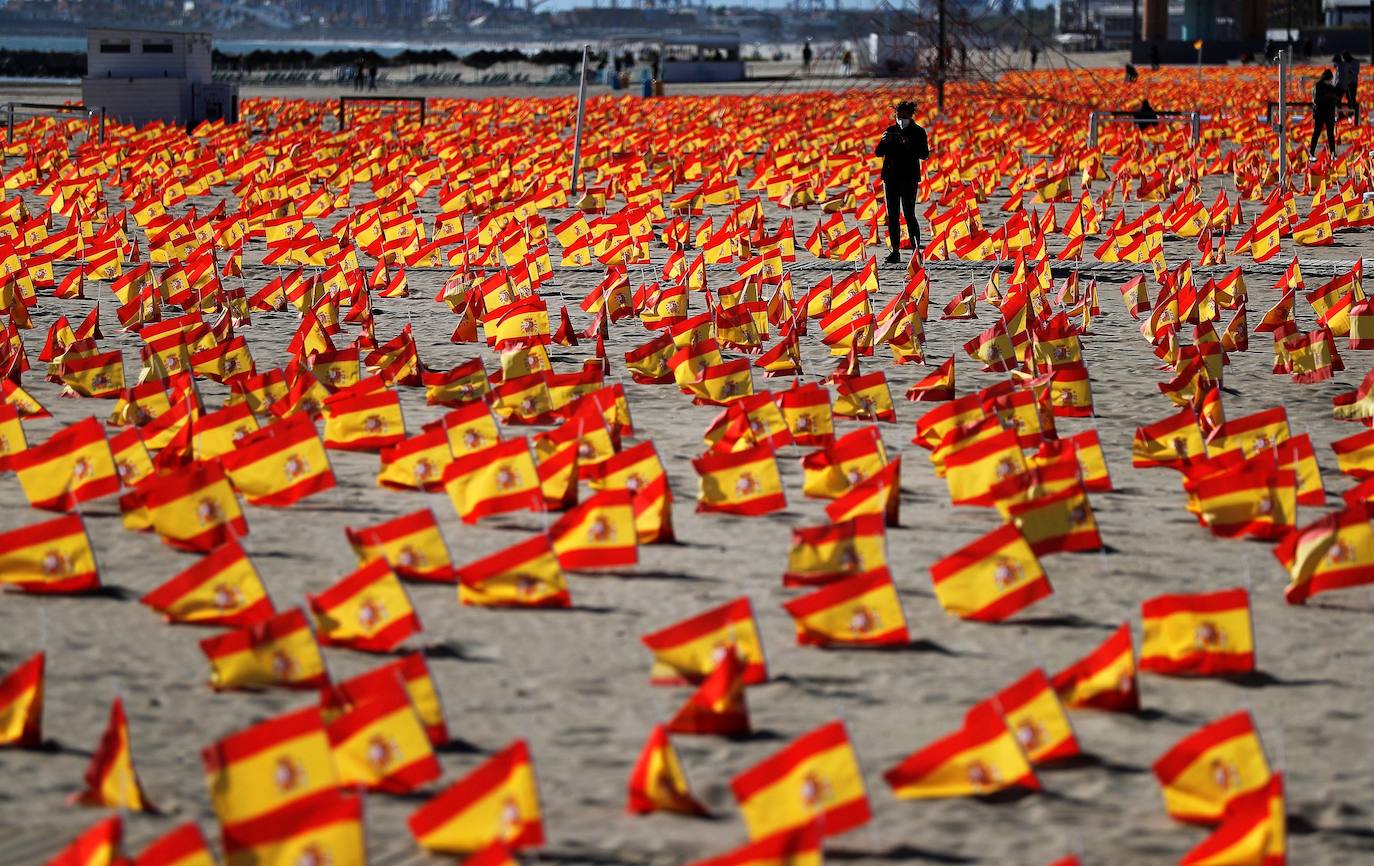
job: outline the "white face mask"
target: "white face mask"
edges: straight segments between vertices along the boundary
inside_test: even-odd
[[[897,124],[903,129],[907,128],[913,121],[909,118],[897,118]]]

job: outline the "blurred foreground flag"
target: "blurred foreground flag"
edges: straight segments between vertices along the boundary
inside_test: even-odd
[[[692,795],[678,755],[669,738],[667,728],[661,724],[654,727],[631,773],[629,780],[627,810],[632,814],[645,814],[657,811],[665,811],[691,815],[708,815],[707,810]]]
[[[1275,773],[1266,785],[1248,793],[1237,796],[1228,803],[1219,826],[1211,835],[1180,860],[1180,866],[1283,866],[1286,862],[1286,820],[1282,776]]]
[[[1164,674],[1205,676],[1245,673],[1255,670],[1254,649],[1248,592],[1243,587],[1209,593],[1164,595],[1142,602],[1143,635],[1140,656],[1140,670]]]
[[[650,675],[651,683],[657,685],[677,685],[701,682],[713,671],[728,651],[734,650],[746,664],[742,680],[747,686],[767,682],[768,677],[765,657],[750,600],[743,596],[653,633],[642,636],[639,640],[655,655]]]
[[[322,863],[331,866],[366,866],[363,826],[362,797],[329,790],[311,801],[287,807],[266,817],[252,825],[227,826],[222,829],[226,866],[276,866],[280,864],[307,864]]]
[[[84,831],[65,848],[47,862],[46,866],[118,866],[122,863],[121,850],[123,831],[122,818],[117,815],[102,820]]]
[[[822,834],[818,824],[808,824],[753,841],[725,854],[693,862],[688,866],[822,866]]]
[[[442,771],[422,723],[402,682],[397,678],[377,680],[342,714],[327,722],[327,732],[341,784],[345,786],[361,785],[369,789],[395,794],[407,794],[425,783],[441,777]]]
[[[993,698],[996,708],[1014,734],[1032,764],[1041,764],[1079,755],[1080,751],[1071,723],[1050,682],[1043,670],[1036,668],[1017,681],[998,692]]]
[[[1212,823],[1221,819],[1228,803],[1238,796],[1259,789],[1269,782],[1271,775],[1259,737],[1249,712],[1241,711],[1208,724],[1182,739],[1155,762],[1153,769],[1162,791],[1166,809],[1173,819],[1194,823]]]
[[[113,701],[107,726],[85,775],[86,789],[73,797],[72,802],[89,806],[100,806],[136,812],[158,812],[157,808],[149,801],[142,787],[133,764],[127,720],[121,698],[116,697]]]
[[[197,823],[190,821],[175,828],[147,845],[132,862],[132,866],[216,866],[215,860]]]
[[[459,570],[459,600],[463,605],[498,607],[570,607],[571,601],[565,576],[547,534],[539,533],[533,537],[463,566]]]
[[[1285,590],[1285,600],[1290,604],[1302,604],[1310,597],[1320,593],[1374,582],[1374,531],[1371,527],[1370,516],[1364,503],[1352,503],[1343,511],[1325,515],[1308,525],[1290,532],[1274,549],[1273,553],[1290,575],[1290,583]]]
[[[78,515],[67,515],[0,533],[0,586],[12,586],[30,593],[73,593],[93,591],[100,586],[97,563],[82,518]]]
[[[911,755],[885,773],[885,778],[898,799],[938,798],[987,795],[1010,787],[1022,787],[1038,791],[1040,785],[1017,738],[989,701],[974,706],[968,713],[961,729],[938,740]]]
[[[818,826],[825,836],[839,835],[866,824],[872,817],[861,773],[844,722],[833,721],[804,734],[779,751],[736,776],[730,783],[752,839],[763,840],[798,828]]]
[[[541,813],[532,764],[525,741],[517,740],[421,806],[407,819],[410,829],[422,849],[443,853],[473,853],[499,840],[513,850],[540,846],[544,841]]]
[[[0,680],[0,747],[11,746],[23,748],[33,748],[42,744],[42,723],[44,689],[45,654],[40,652],[26,660]]]

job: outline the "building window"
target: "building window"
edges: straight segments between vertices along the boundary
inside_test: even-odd
[[[146,54],[173,54],[173,45],[171,41],[144,41],[142,44],[142,52]]]
[[[101,41],[99,48],[101,54],[126,54],[131,52],[131,43],[128,41]]]

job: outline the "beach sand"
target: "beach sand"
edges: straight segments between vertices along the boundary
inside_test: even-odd
[[[1307,866],[1348,866],[1374,857],[1373,588],[1331,594],[1299,608],[1283,604],[1284,574],[1265,543],[1215,539],[1187,513],[1176,473],[1130,468],[1132,431],[1176,411],[1155,387],[1167,377],[1116,294],[1129,269],[1099,268],[1102,313],[1084,342],[1098,417],[1059,420],[1064,435],[1096,426],[1116,490],[1091,497],[1107,552],[1046,557],[1054,594],[1003,626],[962,622],[943,613],[931,592],[930,564],[999,524],[993,510],[951,507],[945,485],[910,439],[915,419],[930,406],[900,399],[926,368],[892,366],[883,352],[863,368],[886,370],[899,420],[881,427],[886,446],[904,457],[901,527],[888,530],[888,555],[915,644],[898,652],[832,651],[796,647],[781,582],[792,528],[826,522],[822,502],[801,496],[800,450],[788,448],[780,456],[788,509],[759,519],[694,514],[696,479],[690,463],[717,408],[694,407],[672,386],[635,386],[626,374],[622,354],[649,337],[634,321],[611,327],[612,379],[625,382],[638,438],[652,438],[671,478],[678,545],[641,547],[639,567],[617,574],[571,576],[573,610],[491,610],[459,606],[453,586],[409,586],[425,630],[410,644],[426,648],[456,746],[441,755],[447,785],[518,736],[530,742],[549,844],[527,862],[569,864],[680,864],[745,842],[729,779],[798,735],[834,718],[846,721],[864,771],[874,820],[826,845],[830,862],[1039,865],[1078,849],[1088,864],[1172,864],[1207,833],[1169,820],[1149,765],[1200,724],[1244,708],[1254,713],[1271,762],[1287,775],[1291,863]],[[216,838],[198,751],[223,735],[313,701],[310,692],[213,693],[197,641],[217,630],[167,625],[135,600],[195,559],[123,530],[114,498],[83,508],[108,592],[91,598],[0,597],[0,671],[41,649],[49,655],[45,725],[50,751],[0,751],[0,864],[38,864],[102,813],[65,804],[76,790],[116,694],[125,699],[137,771],[162,815],[129,817],[131,852],[181,821],[194,820]],[[1045,791],[1004,800],[897,801],[880,774],[908,754],[958,727],[967,708],[1039,665],[1052,673],[1091,650],[1124,620],[1139,630],[1139,603],[1155,594],[1250,586],[1260,675],[1236,682],[1141,676],[1143,714],[1072,713],[1084,760],[1040,774]],[[675,712],[689,690],[648,686],[649,655],[637,637],[742,594],[753,599],[773,679],[747,692],[756,735],[747,741],[676,737],[686,772],[714,820],[625,814],[625,780],[652,726]],[[375,486],[376,455],[330,452],[339,487],[284,511],[244,506],[251,531],[245,545],[281,610],[357,567],[342,530],[432,507],[456,562],[467,562],[542,529],[538,515],[514,515],[462,526],[444,494],[397,493]],[[1251,351],[1231,356],[1225,401],[1229,418],[1283,404],[1295,433],[1310,432],[1332,504],[1348,485],[1327,445],[1360,429],[1331,420],[1330,397],[1357,384],[1369,367],[1358,352],[1343,352],[1348,369],[1329,381],[1306,387],[1271,373],[1268,338],[1253,334]],[[447,271],[414,269],[409,299],[374,300],[379,342],[411,323],[425,365],[444,370],[477,354],[478,346],[450,344],[454,318],[431,300]],[[970,281],[981,291],[988,264],[934,265],[926,353],[934,363],[957,353],[959,393],[993,383],[958,348],[991,321],[939,322],[938,310]],[[418,852],[404,820],[425,798],[372,795],[365,806],[372,864],[453,862]],[[83,301],[42,300],[27,338],[31,357],[58,313],[76,321],[101,301],[104,348],[122,348],[130,378],[138,370],[138,341],[119,330],[107,284]],[[26,425],[31,442],[91,413],[106,418],[113,402],[61,399],[37,365],[24,381],[55,415]],[[256,314],[245,335],[260,369],[278,365],[298,318],[292,313]],[[1367,232],[1302,256],[1309,289],[1372,248]],[[0,530],[37,522],[13,475],[0,476]],[[599,279],[600,269],[560,270],[546,299],[575,305]],[[1253,268],[1246,258],[1251,327],[1274,300],[1278,268]],[[325,650],[331,675],[345,678],[383,661],[359,652]],[[400,389],[408,430],[441,416],[418,389]],[[798,290],[849,266],[815,262],[799,246]],[[834,364],[815,338],[803,343],[808,379],[828,373]],[[556,369],[573,370],[592,352],[586,340],[575,349],[552,348]],[[877,301],[886,301],[902,284],[902,269],[884,267]],[[257,289],[276,269],[249,266],[245,285]],[[817,219],[812,210],[795,212],[799,242]],[[1171,264],[1195,251],[1175,239],[1165,247]],[[207,382],[201,392],[216,407],[226,390]],[[725,284],[730,268],[712,268],[712,285]],[[787,386],[756,375],[755,389]],[[1301,325],[1311,327],[1311,309],[1299,303]],[[1303,508],[1298,522],[1315,520],[1321,509]]]

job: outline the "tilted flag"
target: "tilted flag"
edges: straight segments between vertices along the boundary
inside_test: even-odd
[[[45,654],[41,652],[29,658],[8,673],[0,682],[0,747],[36,748],[42,744],[42,720],[44,700],[45,672]]]
[[[231,734],[202,750],[202,760],[213,809],[222,827],[255,827],[271,821],[272,815],[287,807],[318,802],[338,789],[338,780],[327,734],[318,707],[307,707],[259,723]]]
[[[243,494],[248,503],[260,506],[287,507],[308,496],[333,488],[336,481],[325,450],[308,415],[302,412],[285,418],[243,438],[234,450],[219,458],[235,488]]]
[[[1251,621],[1249,593],[1243,587],[1208,593],[1165,595],[1145,600],[1141,607],[1143,632],[1139,663],[1140,670],[1164,674],[1206,676],[1247,673],[1255,669],[1254,646]]]
[[[460,602],[465,605],[501,607],[570,607],[571,600],[565,575],[547,535],[542,533],[458,568]]]
[[[365,702],[375,690],[385,688],[387,683],[398,682],[404,686],[411,703],[432,745],[438,746],[448,742],[449,736],[442,706],[424,655],[418,652],[409,654],[344,681],[330,684],[322,689],[321,707],[327,724],[349,707]]]
[[[1237,796],[1259,789],[1268,783],[1271,775],[1259,737],[1249,712],[1241,711],[1212,722],[1183,738],[1153,764],[1153,770],[1161,788],[1166,810],[1173,819],[1193,823],[1213,823],[1221,819],[1228,803]]]
[[[650,683],[657,685],[675,685],[699,683],[711,673],[729,651],[733,651],[746,663],[742,678],[746,685],[760,684],[768,680],[766,661],[751,603],[747,597],[741,597],[639,638],[655,656],[650,675]]]
[[[1089,708],[1121,712],[1137,712],[1140,707],[1133,642],[1129,625],[1123,623],[1111,636],[1090,653],[1057,673],[1051,679],[1056,692],[1068,708]]]
[[[323,659],[304,612],[294,607],[260,623],[201,640],[200,647],[211,666],[210,685],[217,690],[277,686],[292,688],[314,688],[328,681]]]
[[[0,586],[12,586],[29,593],[50,594],[64,594],[88,592],[98,589],[100,584],[97,562],[82,518],[74,513],[0,533]]]
[[[522,510],[542,511],[544,507],[537,469],[526,439],[522,437],[501,442],[484,449],[457,457],[444,469],[444,486],[459,517],[466,523],[475,523],[483,517]]]
[[[897,798],[906,799],[983,796],[1014,787],[1038,790],[1040,785],[1016,737],[989,701],[973,706],[968,713],[961,729],[938,740],[914,753],[883,775]]]
[[[1052,588],[1033,550],[1017,528],[1007,523],[938,561],[930,569],[937,599],[947,612],[965,619],[993,622],[1001,621],[1052,593]]]
[[[823,585],[857,574],[883,568],[887,565],[885,523],[883,516],[867,515],[843,522],[794,529],[783,584],[789,587]]]
[[[549,527],[548,535],[561,567],[566,571],[611,569],[635,565],[638,560],[637,537],[632,492],[621,490],[602,490],[563,516]]]
[[[667,723],[667,729],[673,733],[699,735],[744,736],[751,732],[743,679],[744,663],[734,650],[727,650],[721,661]]]
[[[421,631],[420,621],[403,585],[384,559],[375,559],[365,564],[318,595],[307,595],[319,642],[326,646],[339,646],[367,652],[389,652],[409,637]]]
[[[132,866],[215,866],[215,860],[197,822],[191,821],[177,827],[148,844],[132,862]]]
[[[1102,546],[1095,519],[1085,490],[1076,484],[1068,489],[1013,505],[1008,509],[1010,520],[1020,531],[1037,557],[1059,552],[1079,552],[1100,550]]]
[[[145,793],[134,768],[127,720],[122,700],[116,696],[112,704],[108,723],[85,774],[86,789],[73,797],[72,802],[90,806],[99,806],[137,812],[158,812]]]
[[[169,622],[238,627],[264,622],[275,614],[275,609],[257,571],[238,542],[230,541],[208,553],[201,559],[166,582],[140,598],[140,602],[159,612]]]
[[[205,552],[248,534],[248,526],[229,480],[218,461],[209,463],[197,462],[173,474],[149,478],[135,491],[146,508],[153,528],[166,544],[178,549]]]
[[[794,619],[798,645],[835,646],[877,646],[906,644],[910,639],[897,590],[886,566],[830,583],[807,595],[786,602],[783,606]]]
[[[324,863],[333,866],[359,866],[365,862],[362,797],[331,790],[323,793],[309,802],[288,806],[263,818],[251,825],[224,826],[223,831],[225,866],[264,866],[268,864]]]
[[[120,816],[116,815],[102,820],[86,830],[47,862],[46,866],[120,866],[124,861],[122,857],[123,822]]]
[[[845,724],[837,719],[798,737],[782,749],[734,777],[730,785],[752,839],[763,840],[802,827],[817,826],[825,836],[840,835],[871,821],[871,812],[861,772]]]
[[[92,416],[64,427],[43,443],[6,457],[7,467],[16,472],[29,504],[35,508],[54,511],[71,511],[79,504],[117,493],[121,485],[103,426]]]
[[[664,811],[701,816],[708,815],[707,810],[692,795],[678,755],[669,738],[667,728],[661,724],[654,727],[629,777],[627,810],[631,814],[646,814],[657,811]]]
[[[1275,772],[1264,786],[1231,799],[1224,810],[1220,824],[1211,835],[1188,852],[1180,861],[1180,866],[1283,866],[1286,862],[1286,818],[1282,776]]]
[[[360,785],[368,789],[395,794],[405,794],[441,777],[442,771],[424,727],[402,682],[397,678],[377,680],[341,714],[327,722],[326,728],[341,786]]]
[[[1320,593],[1374,583],[1374,529],[1370,523],[1370,515],[1364,502],[1353,502],[1342,511],[1322,516],[1312,523],[1292,531],[1274,548],[1273,553],[1289,574],[1290,582],[1285,591],[1285,600],[1290,604],[1303,604],[1310,597]]]
[[[752,841],[729,852],[702,860],[695,861],[687,866],[822,866],[822,832],[817,824],[807,824]]]
[[[450,583],[457,580],[449,552],[432,511],[426,508],[368,527],[359,528],[345,527],[345,534],[361,564],[376,558],[385,559],[399,577],[406,580]]]
[[[691,461],[699,477],[698,512],[716,512],[755,516],[769,513],[786,508],[786,499],[773,451],[767,444],[761,444],[747,449],[730,453],[711,453]]]
[[[474,853],[498,840],[514,850],[541,846],[544,841],[542,818],[532,762],[525,741],[517,740],[424,804],[409,817],[408,826],[422,849],[443,853]]]
[[[1081,753],[1069,719],[1052,685],[1042,669],[1036,668],[1015,682],[999,691],[991,700],[1033,765],[1043,764],[1072,757]]]

